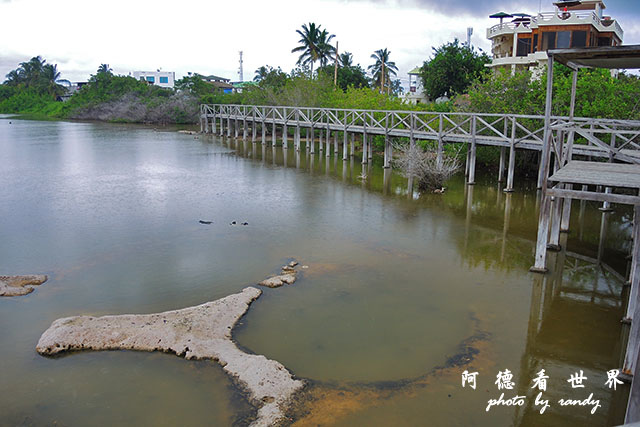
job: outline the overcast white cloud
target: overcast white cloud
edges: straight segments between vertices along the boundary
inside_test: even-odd
[[[356,63],[368,66],[372,51],[387,47],[400,70],[399,76],[405,80],[407,72],[430,56],[433,47],[456,38],[465,39],[467,27],[474,27],[473,44],[486,50],[490,46],[485,37],[486,28],[495,23],[487,17],[490,13],[500,10],[536,13],[541,5],[539,0],[522,1],[510,0],[445,1],[423,0],[307,0],[303,2],[290,0],[222,2],[194,0],[145,2],[134,0],[112,0],[108,2],[96,2],[84,0],[0,0],[0,76],[4,76],[20,62],[39,54],[52,63],[57,63],[64,77],[71,80],[85,80],[102,63],[109,63],[116,73],[126,74],[134,70],[156,70],[175,71],[179,77],[190,71],[224,76],[236,81],[238,77],[238,51],[244,51],[244,80],[253,78],[254,70],[262,65],[281,66],[286,72],[294,68],[297,56],[290,51],[298,42],[296,31],[305,22],[316,22],[337,36],[341,51],[352,51]],[[627,34],[625,44],[639,42],[640,32],[634,26],[640,13],[640,1],[609,0],[607,12],[620,20]],[[543,0],[543,10],[551,10],[551,1]]]

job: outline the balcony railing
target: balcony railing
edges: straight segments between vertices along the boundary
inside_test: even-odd
[[[589,11],[573,11],[563,12],[547,12],[541,13],[534,17],[531,17],[531,22],[511,22],[494,25],[487,30],[487,37],[491,38],[501,32],[509,32],[514,33],[520,30],[528,30],[533,27],[534,28],[540,25],[546,25],[554,23],[569,25],[578,25],[591,24],[601,31],[609,31],[614,32],[622,39],[624,33],[618,22],[614,20],[602,20],[595,12]]]

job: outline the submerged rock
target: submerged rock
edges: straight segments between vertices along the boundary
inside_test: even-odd
[[[265,426],[278,424],[283,418],[292,396],[305,385],[302,381],[294,379],[291,373],[281,364],[262,355],[248,354],[240,350],[231,339],[232,328],[247,311],[251,303],[261,295],[262,291],[254,287],[246,287],[242,292],[194,307],[154,314],[138,315],[120,315],[97,317],[79,316],[57,319],[41,337],[35,349],[42,355],[54,355],[64,351],[81,350],[108,350],[123,349],[172,352],[187,359],[213,359],[223,366],[224,371],[233,377],[239,386],[248,392],[250,400],[258,408],[258,417],[252,426]]]
[[[49,279],[46,275],[20,275],[16,276],[0,276],[0,296],[8,296],[6,297],[26,295],[30,293],[35,289],[34,286],[40,285]]]

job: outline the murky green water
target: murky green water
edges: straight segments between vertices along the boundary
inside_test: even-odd
[[[606,370],[619,367],[624,335],[621,273],[625,274],[631,212],[621,208],[603,216],[594,205],[574,203],[571,233],[565,251],[548,257],[552,273],[542,277],[528,272],[533,259],[537,202],[535,190],[522,185],[511,196],[503,193],[490,175],[471,188],[455,177],[444,195],[408,193],[405,178],[383,171],[379,164],[362,168],[358,159],[351,162],[250,143],[191,136],[139,126],[11,120],[0,118],[0,274],[46,273],[51,279],[27,297],[0,299],[0,425],[242,425],[251,411],[220,368],[212,362],[189,362],[172,355],[129,352],[78,353],[54,359],[39,357],[34,348],[41,333],[58,317],[85,314],[147,313],[194,305],[229,295],[275,271],[291,256],[309,266],[294,285],[267,291],[250,309],[234,337],[243,348],[275,359],[316,386],[375,390],[398,386],[398,381],[424,376],[459,352],[460,342],[480,331],[488,337],[478,358],[467,369],[480,371],[477,391],[460,385],[461,369],[433,375],[426,386],[336,414],[330,421],[340,425],[608,425],[622,422],[628,387],[606,388]],[[528,395],[524,407],[498,407],[486,413],[487,399],[497,398],[496,373],[511,369],[516,386],[504,396]],[[541,416],[533,403],[537,392],[529,387],[538,370],[546,369],[551,407]],[[602,405],[592,416],[588,407],[559,407],[559,398],[584,399],[592,392]],[[588,378],[585,389],[572,389],[566,379],[580,369]],[[611,267],[606,270],[593,263],[599,258]],[[198,224],[199,219],[214,220],[211,226]],[[248,222],[249,226],[230,226],[233,221]]]

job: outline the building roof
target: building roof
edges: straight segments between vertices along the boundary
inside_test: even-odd
[[[416,67],[407,73],[410,75],[419,75],[421,72],[421,67]]]
[[[625,46],[591,47],[583,48],[559,49],[547,51],[549,56],[553,56],[554,60],[574,69],[585,68],[627,69],[640,69],[640,45],[627,45]]]

